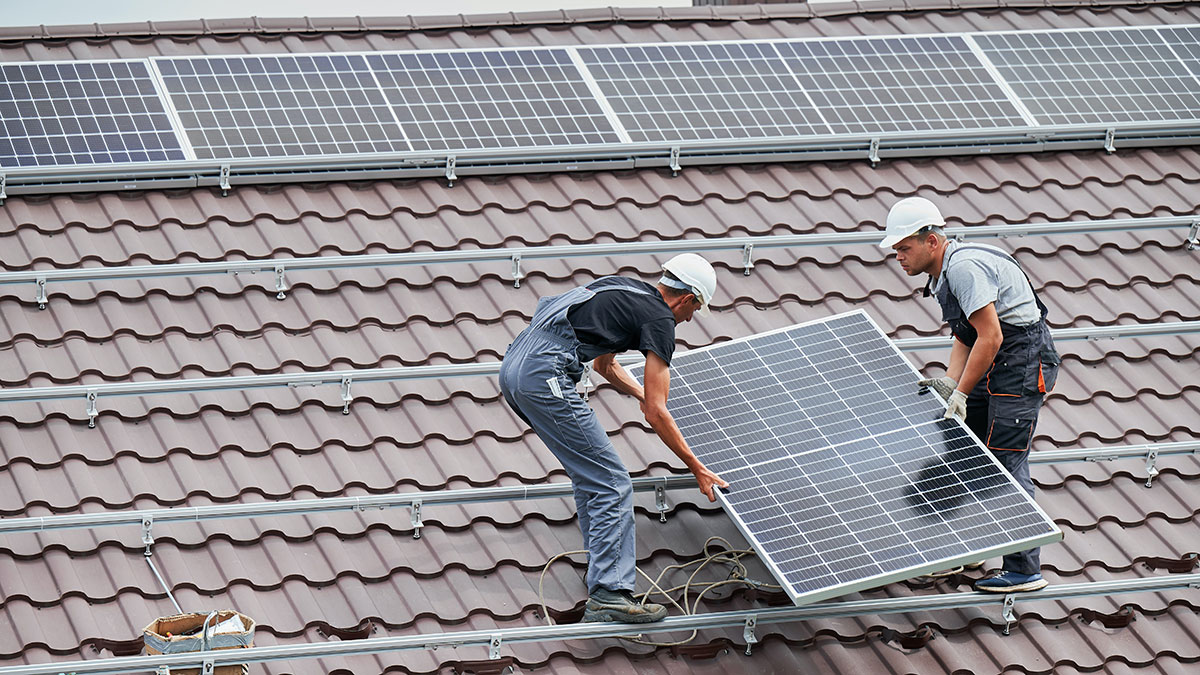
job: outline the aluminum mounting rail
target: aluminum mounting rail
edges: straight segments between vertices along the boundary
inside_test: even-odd
[[[342,389],[343,412],[348,414],[352,385],[361,383],[485,376],[495,376],[499,370],[500,362],[478,362],[473,363],[325,371],[147,381],[0,389],[0,403],[45,401],[68,399],[84,399],[88,405],[88,414],[94,421],[98,397],[137,396],[292,387],[315,386],[331,384],[340,385]],[[1127,338],[1200,333],[1200,320],[1051,330],[1051,334],[1058,341]],[[894,340],[900,349],[910,351],[950,345],[950,337],[936,336]],[[618,357],[622,364],[641,363],[641,356]]]
[[[217,187],[226,192],[236,185],[295,182],[405,179],[436,176],[452,183],[462,176],[609,170],[664,167],[678,173],[684,166],[795,161],[868,160],[874,165],[887,158],[970,155],[1102,149],[1110,153],[1125,147],[1155,147],[1200,144],[1200,122],[1171,121],[1167,122],[1125,122],[1078,125],[1048,125],[987,129],[816,135],[776,139],[681,142],[657,142],[515,149],[479,149],[444,152],[378,153],[327,158],[196,160],[99,166],[0,168],[0,201],[13,195],[108,190],[134,190]]]
[[[518,501],[572,496],[570,482],[522,486],[510,486],[398,493],[352,497],[337,497],[192,507],[177,507],[157,509],[17,518],[0,518],[0,535],[74,529],[94,529],[117,526],[143,526],[144,541],[149,538],[149,528],[156,524],[233,519],[245,519],[292,515],[306,515],[374,509],[407,508],[412,510],[414,531],[422,527],[421,512],[423,507]],[[1070,450],[1032,452],[1029,462],[1040,464],[1086,461],[1098,462],[1126,458],[1146,458],[1200,453],[1200,440]],[[696,484],[691,474],[633,478],[634,492],[654,492],[661,520],[668,507],[665,490],[694,489]]]
[[[752,252],[763,249],[878,243],[880,231],[869,231],[790,235],[778,235],[644,242],[504,248],[365,255],[323,256],[109,267],[33,270],[0,273],[0,284],[33,284],[40,308],[47,305],[46,285],[50,283],[81,282],[260,273],[273,274],[278,298],[283,299],[288,288],[285,273],[362,268],[501,262],[511,263],[510,277],[518,287],[524,275],[521,262],[532,260],[705,251],[743,251],[743,272],[749,276],[754,265]],[[1136,218],[962,227],[949,230],[950,235],[958,240],[1071,234],[1177,228],[1191,228],[1185,240],[1192,246],[1199,243],[1200,218],[1198,214],[1188,216]]]
[[[822,602],[799,607],[766,608],[671,617],[641,630],[627,624],[587,623],[431,633],[379,638],[259,647],[168,655],[127,657],[0,667],[0,675],[86,675],[135,672],[165,672],[161,668],[200,668],[202,673],[223,665],[317,658],[332,658],[413,650],[432,650],[441,647],[478,647],[484,649],[491,660],[500,658],[503,647],[513,644],[621,637],[741,626],[748,649],[758,641],[754,629],[761,625],[850,617],[897,614],[977,607],[997,607],[1006,630],[1016,621],[1015,604],[1027,601],[1056,601],[1076,598],[1200,588],[1200,574],[1176,574],[1133,579],[1054,585],[1032,593],[1007,595],[982,592],[960,592],[914,597]]]

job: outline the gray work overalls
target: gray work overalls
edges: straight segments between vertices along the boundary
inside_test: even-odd
[[[1045,321],[1048,311],[1030,283],[1036,305],[1040,312],[1040,319],[1027,327],[1000,322],[1003,340],[990,368],[968,396],[966,422],[968,427],[1032,497],[1035,489],[1028,468],[1028,451],[1044,396],[1053,388],[1057,376],[1060,360]],[[955,338],[972,348],[979,336],[952,293],[947,280],[940,284],[935,295]],[[1002,569],[1023,574],[1040,573],[1040,548],[1029,550],[1004,556]],[[943,260],[942,275],[946,274],[953,256],[963,250],[985,251],[1021,267],[1014,258],[1000,251],[981,246],[959,245]]]
[[[630,476],[592,410],[576,390],[584,369],[576,353],[580,344],[568,319],[568,310],[603,292],[651,293],[626,286],[608,286],[594,291],[581,286],[561,295],[541,298],[529,327],[517,336],[503,357],[499,377],[501,391],[507,404],[532,428],[562,464],[572,482],[583,543],[589,554],[587,581],[589,594],[601,587],[611,590],[634,590],[636,579],[635,530]]]

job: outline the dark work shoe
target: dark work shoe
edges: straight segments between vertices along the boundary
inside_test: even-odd
[[[979,580],[974,585],[975,590],[980,591],[1003,593],[1022,592],[1039,590],[1047,586],[1048,582],[1038,573],[1027,575],[1011,571],[1001,571],[996,574]]]
[[[583,618],[583,622],[616,622],[640,624],[660,621],[667,616],[667,608],[661,605],[652,603],[639,603],[634,598],[632,592],[626,590],[616,591],[601,588],[590,594],[586,604]]]

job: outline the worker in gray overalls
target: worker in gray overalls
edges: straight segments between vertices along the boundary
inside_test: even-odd
[[[1038,415],[1046,394],[1054,387],[1060,361],[1045,321],[1047,311],[1017,260],[997,247],[948,241],[944,234],[945,221],[935,204],[924,198],[912,197],[898,201],[888,212],[885,236],[879,247],[895,249],[899,264],[909,276],[925,273],[930,275],[924,295],[935,295],[954,337],[945,377],[921,380],[920,385],[931,387],[948,402],[945,416],[962,418],[969,428],[1032,497],[1035,489],[1028,468],[1028,456]],[[975,590],[1004,593],[1038,590],[1048,585],[1040,573],[1040,548],[1005,555],[1000,571],[975,583]]]
[[[588,557],[587,585],[589,593],[583,621],[653,622],[665,618],[667,611],[663,605],[637,602],[633,596],[636,579],[635,537],[631,481],[627,471],[592,410],[576,390],[587,362],[620,392],[638,398],[648,424],[694,474],[703,493],[714,502],[713,488],[728,486],[694,456],[666,407],[676,324],[691,320],[694,313],[705,314],[717,287],[714,268],[699,255],[686,252],[667,261],[657,285],[615,276],[604,277],[560,295],[540,298],[530,326],[521,332],[505,352],[499,376],[501,390],[508,405],[532,428],[565,468],[573,487],[579,523]],[[615,359],[615,354],[631,349],[641,350],[646,357],[643,388]]]

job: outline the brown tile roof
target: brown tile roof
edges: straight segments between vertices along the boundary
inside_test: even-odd
[[[677,178],[660,170],[464,179],[451,188],[436,180],[242,187],[223,198],[212,189],[10,198],[0,210],[5,269],[134,264],[875,229],[893,199],[915,193],[937,199],[961,225],[1192,214],[1200,194],[1200,155],[1191,147],[968,158],[686,168]],[[98,428],[88,430],[82,402],[7,405],[0,413],[0,517],[541,483],[566,478],[546,449],[505,409],[489,377],[420,383],[355,385],[351,415],[343,417],[336,387],[102,400]],[[0,287],[0,386],[12,387],[497,360],[539,297],[614,271],[649,278],[657,267],[650,257],[527,263],[529,277],[515,290],[502,264],[295,274],[287,300],[277,301],[271,279],[251,276],[51,285],[49,310],[38,312],[31,288]],[[548,557],[580,545],[571,507],[561,500],[429,509],[420,541],[413,541],[404,510],[214,522],[156,527],[155,559],[185,609],[234,606],[259,621],[258,645],[537,624],[537,579]],[[0,60],[689,40],[1200,22],[1198,3],[940,3],[922,2],[602,11],[390,20],[276,20],[0,30]],[[740,629],[705,631],[691,648],[653,650],[612,640],[505,646],[521,669],[547,666],[554,672],[1190,672],[1200,655],[1194,590],[1055,602],[1021,599],[1013,635],[1002,636],[998,611],[985,608],[788,624],[760,628],[754,656],[745,658]],[[0,666],[137,653],[140,626],[174,611],[143,559],[139,533],[127,528],[5,536],[0,543]],[[1064,543],[1045,549],[1045,573],[1058,583],[1167,574],[1160,561],[1196,552],[1200,460],[1170,456],[1149,490],[1140,463],[1038,465],[1039,501],[1067,533]],[[1061,343],[1067,365],[1037,431],[1037,450],[1200,439],[1200,346],[1194,336]],[[864,308],[898,338],[939,334],[937,310],[872,246],[762,251],[752,276],[742,276],[740,255],[717,255],[722,291],[713,318],[684,326],[680,342],[695,347],[853,308]],[[1003,239],[1031,273],[1059,328],[1200,319],[1198,257],[1174,230]],[[689,492],[672,492],[668,523],[659,523],[652,496],[638,496],[639,564],[652,571],[700,556],[711,534],[742,544],[727,516]],[[632,473],[641,476],[680,471],[626,400],[604,389],[592,400]],[[470,668],[482,651],[462,649],[263,665],[258,672],[428,672]],[[550,567],[544,587],[553,613],[578,610],[583,568],[565,560]],[[747,591],[721,592],[701,603],[701,612],[760,607],[780,598]],[[968,590],[963,578],[931,585],[894,584],[862,597],[907,596]],[[945,366],[943,350],[924,350],[913,359],[934,372]],[[934,639],[910,649],[896,639],[921,627]],[[1136,620],[1111,629],[1101,621],[1123,608]],[[761,564],[750,562],[751,577],[769,579]]]

